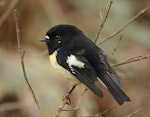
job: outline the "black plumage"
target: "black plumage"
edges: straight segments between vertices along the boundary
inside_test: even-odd
[[[96,94],[97,96],[102,97],[103,95],[102,91],[95,85],[95,81],[99,80],[102,81],[112,95],[115,99],[120,105],[124,103],[124,101],[130,101],[129,97],[121,90],[120,83],[117,75],[113,69],[110,66],[106,60],[106,58],[103,51],[97,46],[87,37],[78,29],[74,26],[70,25],[57,25],[52,28],[47,32],[45,37],[42,41],[46,42],[50,56],[54,54],[52,53],[58,52],[55,54],[56,58],[56,63],[66,70],[74,76],[82,83],[84,84]]]

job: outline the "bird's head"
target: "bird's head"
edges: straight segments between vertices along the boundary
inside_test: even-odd
[[[82,34],[82,32],[74,26],[72,25],[58,25],[56,26],[55,26],[49,29],[44,38],[40,40],[42,41],[40,42],[45,42],[48,48],[50,56],[55,50],[57,50],[65,46],[69,45],[69,44],[71,41],[76,39],[76,36]]]

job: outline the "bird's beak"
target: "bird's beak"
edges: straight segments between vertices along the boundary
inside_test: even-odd
[[[46,40],[47,39],[43,38],[39,41],[42,42],[46,42]]]

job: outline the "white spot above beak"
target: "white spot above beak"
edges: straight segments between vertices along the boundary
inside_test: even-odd
[[[50,37],[46,35],[45,38],[46,39],[50,39]]]

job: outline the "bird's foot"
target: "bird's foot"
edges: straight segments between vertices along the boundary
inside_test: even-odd
[[[66,94],[68,95],[64,96],[63,100],[67,102],[66,103],[67,105],[71,105],[71,103],[70,94]]]

